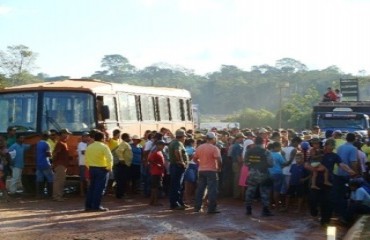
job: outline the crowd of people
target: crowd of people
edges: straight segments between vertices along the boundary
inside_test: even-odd
[[[103,196],[112,192],[117,199],[125,198],[129,195],[141,193],[149,198],[148,202],[149,206],[162,206],[165,198],[168,199],[169,208],[173,210],[184,210],[193,206],[193,212],[219,213],[218,197],[231,197],[245,201],[245,215],[252,215],[256,198],[261,200],[262,208],[261,216],[269,217],[279,212],[293,211],[299,213],[307,210],[314,217],[320,217],[321,224],[327,226],[334,213],[342,223],[352,223],[357,215],[370,213],[370,187],[369,183],[370,159],[370,129],[367,137],[350,133],[345,134],[338,130],[321,133],[319,126],[297,133],[292,129],[273,129],[269,127],[241,130],[237,128],[220,130],[214,128],[208,131],[196,131],[180,128],[173,133],[164,127],[159,131],[147,130],[142,137],[114,130],[111,137],[104,128],[83,133],[77,148],[80,172],[80,194],[85,197],[85,211],[109,211],[101,205]],[[64,201],[64,190],[66,178],[66,171],[69,164],[69,147],[67,141],[71,133],[65,128],[58,132],[54,130],[44,132],[40,140],[36,145],[36,192],[38,198],[49,197],[56,201]],[[0,137],[0,188],[6,200],[16,192],[24,165],[24,153],[31,146],[24,143],[24,136],[17,134],[15,128],[10,127],[6,138]],[[6,178],[10,178],[9,186],[5,186]],[[292,205],[292,199],[296,201],[297,205]]]

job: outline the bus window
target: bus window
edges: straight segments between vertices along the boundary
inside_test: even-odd
[[[37,110],[37,93],[14,93],[10,94],[4,94],[0,95],[0,104],[1,108],[6,111],[0,111],[0,132],[6,132],[7,126],[13,126],[17,127],[17,132],[35,131],[37,126],[36,122]]]
[[[168,103],[168,99],[164,97],[159,97],[158,100],[158,104],[160,120],[163,121],[168,121],[170,120],[170,116],[169,114],[170,112]]]
[[[137,119],[137,115],[136,100],[134,95],[130,95],[126,93],[119,93],[120,112],[120,116],[121,120],[131,121],[134,120],[136,121]]]
[[[154,98],[150,96],[142,96],[140,97],[141,111],[142,121],[155,121],[154,108]]]
[[[108,106],[109,108],[109,119],[104,119],[104,121],[117,121],[117,116],[116,105],[114,96],[104,95],[103,98],[103,106]],[[99,96],[100,97],[99,95],[97,98],[97,100]]]
[[[43,100],[43,110],[42,114],[41,125],[42,131],[52,129],[56,129],[67,128],[71,131],[85,131],[89,130],[94,127],[94,110],[95,104],[93,104],[93,96],[89,94],[84,93],[72,92],[45,92]]]
[[[175,98],[170,98],[170,104],[172,120],[175,121],[181,121],[181,110],[180,103],[179,99]]]
[[[192,105],[191,100],[186,100],[186,115],[187,119],[185,120],[192,121]]]

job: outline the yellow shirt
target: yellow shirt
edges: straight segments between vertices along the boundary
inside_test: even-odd
[[[370,162],[370,146],[369,146],[366,144],[364,144],[361,149],[366,155],[367,157],[367,162]]]
[[[110,150],[108,146],[102,142],[96,141],[90,144],[89,144],[86,150],[85,155],[85,163],[87,167],[104,167],[109,171],[113,170],[112,169],[113,161],[113,157]]]
[[[47,139],[47,143],[48,143],[50,147],[50,151],[52,154],[54,150],[56,145],[57,141],[54,141],[50,139]]]
[[[121,140],[119,139],[115,139],[111,138],[111,140],[110,138],[107,144],[111,151],[117,147],[121,142]]]
[[[345,141],[347,140],[342,139],[334,139],[335,141],[335,148],[333,152],[336,153],[338,148],[340,148],[338,147],[342,145],[347,142]]]
[[[124,141],[122,141],[116,150],[115,150],[119,160],[124,162],[127,166],[130,166],[132,162],[133,156],[132,150],[130,144]]]

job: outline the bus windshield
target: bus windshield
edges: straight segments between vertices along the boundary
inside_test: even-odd
[[[364,118],[360,118],[352,119],[347,118],[343,119],[339,118],[320,118],[318,123],[321,128],[336,128],[340,129],[345,128],[349,128],[362,130],[367,129],[367,123],[366,125],[367,120]]]
[[[7,94],[0,94],[0,104],[1,108],[0,115],[0,132],[6,132],[8,126],[15,126],[20,133],[25,131],[30,132],[35,132],[37,124],[36,120],[37,112],[37,93],[11,93]]]
[[[89,94],[76,92],[56,92],[44,92],[43,102],[43,106],[41,124],[42,131],[46,130],[53,129],[59,130],[63,128],[67,128],[71,131],[78,132],[91,130],[94,126],[94,103],[93,96]]]
[[[17,128],[17,132],[32,132],[43,131],[53,129],[59,130],[63,128],[67,128],[71,131],[77,132],[90,130],[95,127],[94,112],[94,100],[93,95],[85,93],[75,92],[65,92],[52,91],[48,92],[6,93],[0,95],[0,104],[1,108],[0,115],[0,132],[6,132],[7,126],[13,126]],[[40,125],[42,129],[37,129]]]

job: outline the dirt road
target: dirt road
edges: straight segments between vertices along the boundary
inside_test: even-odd
[[[147,199],[137,196],[130,199],[119,200],[111,196],[104,197],[103,206],[111,210],[107,212],[83,212],[83,206],[84,198],[72,195],[64,202],[54,202],[50,200],[40,200],[30,197],[19,197],[8,203],[0,202],[0,238],[5,240],[12,239],[20,240],[37,239],[43,240],[54,239],[60,240],[67,239],[79,240],[118,239],[238,239],[272,239],[277,240],[300,239],[313,239],[317,240],[326,239],[326,229],[323,228],[307,214],[279,213],[272,217],[260,217],[260,208],[257,202],[252,217],[247,217],[244,213],[244,206],[242,201],[226,199],[221,199],[219,203],[221,213],[212,215],[204,213],[194,213],[192,208],[182,211],[169,210],[166,199],[161,200],[165,205],[161,207],[148,207]],[[346,233],[346,228],[338,227],[337,236],[341,237]]]

